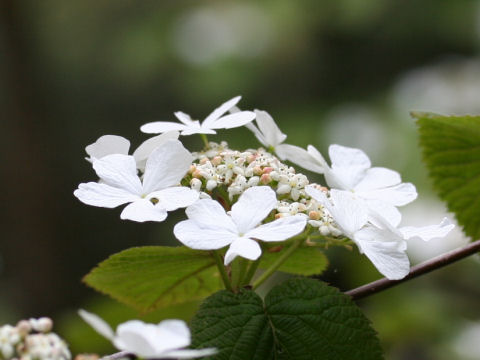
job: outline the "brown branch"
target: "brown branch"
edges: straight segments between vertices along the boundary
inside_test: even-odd
[[[454,250],[412,267],[408,275],[402,279],[398,280],[391,280],[384,278],[345,292],[345,294],[350,295],[353,300],[358,300],[399,284],[450,264],[474,254],[480,251],[480,239],[462,248]]]

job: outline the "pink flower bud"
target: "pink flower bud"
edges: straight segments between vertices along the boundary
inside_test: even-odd
[[[260,179],[260,182],[263,184],[267,184],[271,182],[272,180],[270,175],[268,174],[263,174]]]

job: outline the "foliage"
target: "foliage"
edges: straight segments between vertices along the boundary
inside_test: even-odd
[[[417,119],[420,136],[420,144],[423,149],[423,157],[435,187],[441,198],[446,201],[449,210],[455,213],[457,220],[464,228],[466,234],[475,239],[480,238],[480,223],[478,219],[480,211],[480,116],[445,116],[428,113],[413,112],[412,116]]]
[[[143,312],[150,311],[163,306],[201,299],[222,288],[222,284],[212,258],[208,252],[197,251],[184,247],[147,246],[143,247],[132,248],[113,255],[101,263],[84,278],[85,282],[97,290],[111,296],[117,300],[134,307]]]
[[[237,293],[221,291],[206,299],[192,321],[193,346],[198,348],[217,347],[220,351],[213,359],[350,359],[354,353],[356,359],[382,359],[382,354],[376,334],[370,327],[369,322],[349,297],[341,293],[336,289],[316,280],[299,278],[287,281],[273,288],[263,301],[255,292],[244,289]]]

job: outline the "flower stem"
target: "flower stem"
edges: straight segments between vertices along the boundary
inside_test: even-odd
[[[256,272],[260,263],[260,259],[257,260],[252,262],[251,262],[249,266],[246,274],[243,280],[243,284],[241,285],[248,285],[252,279]]]
[[[207,149],[208,147],[209,149],[209,144],[208,139],[206,134],[199,134],[201,137]]]
[[[236,291],[242,286],[242,282],[245,277],[248,263],[247,264],[247,260],[241,257],[238,257],[232,264],[232,282],[231,282],[233,290]]]
[[[253,283],[253,287],[254,291],[257,288],[273,274],[288,258],[302,243],[304,240],[303,236],[296,239],[289,248],[285,250],[279,258]]]
[[[211,252],[213,256],[220,273],[223,282],[226,289],[230,291],[233,291],[232,285],[230,281],[229,277],[227,273],[221,257],[218,251],[216,250],[215,250]]]

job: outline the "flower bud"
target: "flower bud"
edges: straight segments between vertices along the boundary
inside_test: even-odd
[[[322,225],[321,227],[320,225],[319,232],[324,236],[326,236],[330,234],[330,231],[328,226],[324,225]]]
[[[190,185],[193,190],[200,191],[202,184],[202,183],[199,179],[195,178],[194,178],[190,181]]]
[[[192,174],[193,177],[196,178],[201,178],[202,176],[201,171],[199,169],[195,169]]]
[[[320,219],[320,215],[319,212],[315,211],[310,211],[309,214],[309,218],[312,220],[318,220]]]
[[[216,166],[221,164],[222,162],[222,157],[220,156],[215,156],[211,161],[212,164]]]
[[[270,175],[268,174],[263,174],[260,179],[260,182],[263,184],[267,184],[271,182],[272,180]]]
[[[255,176],[251,177],[248,181],[248,183],[247,183],[249,187],[257,186],[260,181],[260,178],[258,176]]]
[[[206,189],[209,191],[213,190],[217,185],[217,182],[214,180],[208,180],[206,185]]]
[[[253,168],[253,172],[255,175],[259,175],[258,176],[263,174],[263,171],[261,167],[260,166],[256,166]]]
[[[17,323],[16,327],[21,335],[22,336],[24,336],[28,334],[32,329],[32,327],[29,321],[25,320],[21,320]]]
[[[52,329],[53,325],[53,321],[50,318],[46,317],[41,317],[43,318],[35,319],[30,319],[30,323],[34,331],[45,333],[48,332]]]

